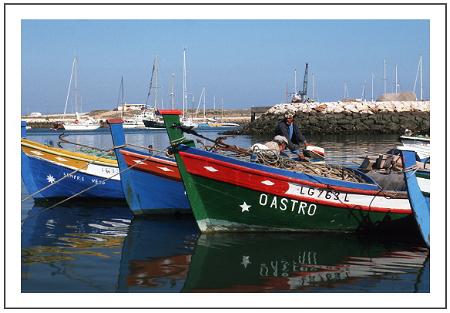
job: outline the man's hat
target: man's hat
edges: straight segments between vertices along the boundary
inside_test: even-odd
[[[291,112],[286,112],[284,116],[286,117],[284,118],[293,118],[294,116],[295,115]]]
[[[286,137],[279,135],[278,135],[274,137],[273,141],[277,142],[278,143],[285,143],[287,146],[288,142],[288,141]]]

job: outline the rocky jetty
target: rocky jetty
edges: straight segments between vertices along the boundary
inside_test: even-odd
[[[409,129],[414,133],[429,134],[430,130],[430,101],[396,101],[366,102],[353,101],[349,102],[298,103],[279,104],[271,107],[268,111],[252,122],[243,127],[242,133],[247,134],[263,134],[272,135],[277,121],[283,119],[285,113],[290,112],[296,115],[296,121],[303,133],[308,134],[320,133],[325,134],[354,133],[368,133],[372,134],[391,133],[400,134],[404,133],[405,129]]]

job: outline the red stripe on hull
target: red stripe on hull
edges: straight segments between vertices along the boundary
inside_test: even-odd
[[[133,165],[133,170],[134,169],[146,172],[166,178],[178,181],[181,181],[181,178],[176,162],[162,159],[154,157],[150,157],[136,153],[131,152],[124,150],[120,150],[120,152],[124,157],[126,163],[129,167]]]
[[[361,190],[350,188],[331,186],[323,184],[316,184],[301,180],[270,173],[268,173],[213,159],[182,152],[180,154],[188,172],[191,174],[253,190],[302,201],[328,206],[349,209],[378,212],[388,212],[402,214],[411,214],[411,210],[360,205],[348,203],[328,201],[324,199],[319,199],[311,197],[291,194],[287,194],[289,187],[289,183],[304,185],[315,188],[344,192],[351,194],[357,194],[370,197],[377,196],[382,196],[380,191],[374,191]]]
[[[318,188],[329,188],[331,185],[320,183],[315,183],[305,180],[284,176],[278,174],[267,172],[238,165],[202,156],[191,154],[181,151],[178,153],[183,157],[183,161],[186,158],[192,159],[199,160],[203,161],[203,165],[199,165],[202,167],[208,165],[215,165],[220,166],[224,169],[237,171],[242,177],[245,174],[249,174],[259,176],[265,178],[271,178],[284,181],[308,186]],[[364,190],[360,189],[337,186],[332,185],[333,190],[345,192],[350,193],[354,193],[370,195],[381,195],[380,190]],[[191,166],[196,166],[197,161],[190,161]]]

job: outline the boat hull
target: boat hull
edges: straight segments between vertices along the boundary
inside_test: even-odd
[[[99,125],[65,125],[67,124],[63,125],[64,129],[68,131],[90,131],[98,129],[101,126]]]
[[[406,192],[386,192],[363,173],[353,172],[364,182],[355,182],[295,172],[237,159],[194,148],[194,142],[184,138],[181,128],[172,126],[178,123],[178,111],[163,111],[162,113],[177,162],[197,224],[202,232],[239,231],[313,231],[321,232],[334,231],[348,232],[368,229],[388,227],[404,220],[409,220],[412,213]]]
[[[164,124],[158,121],[150,120],[148,120],[144,119],[143,122],[145,127],[150,128],[165,129],[165,128]]]
[[[185,191],[176,163],[173,159],[157,156],[153,156],[152,154],[127,148],[116,148],[115,151],[121,173],[121,184],[128,204],[130,208],[135,215],[151,214],[182,213],[191,213],[190,206]],[[114,144],[117,147],[126,145],[121,120],[108,120]]]
[[[170,213],[182,211],[191,212],[188,200],[179,173],[176,163],[165,158],[153,157],[149,155],[130,151],[125,149],[120,149],[119,153],[124,157],[119,159],[119,167],[123,173],[122,186],[133,213],[138,215],[143,214]]]
[[[403,146],[397,148],[401,150],[406,150],[415,151],[421,160],[425,160],[429,158],[430,156],[430,138],[416,137],[401,136],[400,139],[403,145]]]
[[[81,154],[73,154],[62,149],[53,148],[50,150],[45,150],[38,144],[34,145],[30,140],[27,146],[22,145],[21,160],[22,169],[21,171],[24,184],[30,194],[37,193],[32,197],[36,199],[67,198],[78,193],[77,198],[90,198],[120,200],[124,200],[124,195],[121,187],[119,174],[110,179],[106,179],[119,172],[119,168],[113,164],[109,165],[92,162],[89,158],[83,159]],[[66,175],[67,177],[58,182],[57,181]],[[84,192],[81,191],[91,188]],[[77,170],[78,172],[72,173]]]
[[[373,210],[368,206],[363,208],[362,202],[368,204],[374,197],[369,195],[365,196],[347,193],[338,195],[344,203],[330,204],[334,201],[320,201],[329,196],[329,200],[336,199],[332,189],[317,189],[305,186],[298,188],[298,195],[290,194],[281,195],[277,190],[270,192],[265,188],[253,190],[233,184],[191,174],[192,182],[188,188],[192,193],[190,197],[197,223],[202,232],[239,231],[344,231],[355,231],[408,217],[411,212],[408,207],[408,199],[399,200],[405,207],[402,213],[391,209],[379,210]],[[364,201],[355,202],[357,197],[365,197]],[[193,170],[188,166],[187,171]]]

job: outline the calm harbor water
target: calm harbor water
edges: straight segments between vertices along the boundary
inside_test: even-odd
[[[50,204],[42,203],[36,204],[30,199],[22,202],[22,292],[309,292],[368,292],[373,293],[408,292],[430,292],[429,259],[427,250],[412,238],[416,235],[411,233],[411,238],[366,238],[352,234],[200,234],[192,216],[167,216],[134,218],[125,203],[77,202],[66,203],[51,209],[46,209]],[[328,162],[353,164],[360,163],[363,157],[385,152],[399,144],[397,135],[389,136],[336,136],[327,137],[311,136],[309,141],[326,149]],[[165,131],[133,130],[126,133],[127,141],[142,146],[151,145],[162,150],[169,144]],[[80,143],[107,149],[112,147],[112,142],[108,131],[101,131],[70,135],[68,139]],[[33,130],[28,134],[31,140],[57,145],[59,133]],[[271,139],[245,136],[237,136],[225,142],[245,147]],[[216,138],[217,132],[201,132],[209,138]],[[22,184],[22,199],[29,195]],[[65,144],[64,148],[76,150],[75,146]]]

